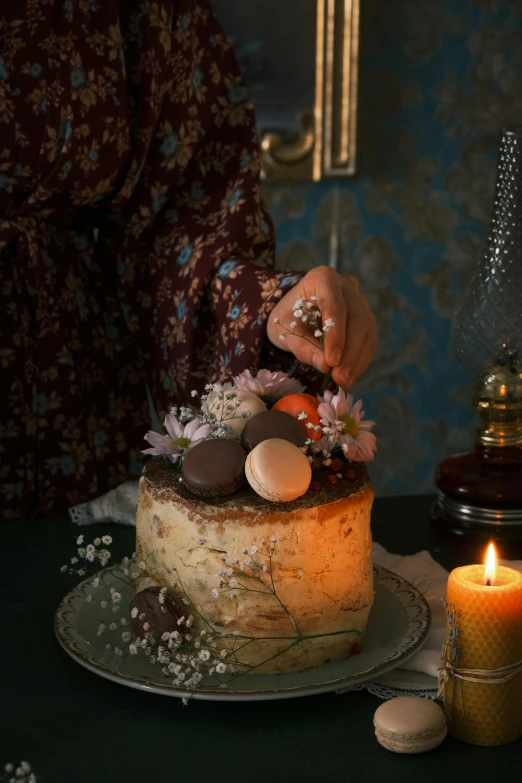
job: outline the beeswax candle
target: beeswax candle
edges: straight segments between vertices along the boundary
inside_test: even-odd
[[[454,620],[458,631],[457,636],[450,640],[450,623],[448,629],[447,643],[452,643],[458,657],[451,662],[460,670],[467,669],[488,671],[497,670],[522,660],[522,574],[512,569],[488,564],[488,574],[484,565],[473,565],[455,569],[449,576],[447,592],[447,611],[455,611]],[[514,741],[522,736],[522,671],[501,684],[488,682],[494,675],[472,673],[467,675],[483,681],[475,682],[450,676],[445,685],[445,707],[450,735],[476,745],[499,745]],[[506,675],[497,674],[496,680]]]

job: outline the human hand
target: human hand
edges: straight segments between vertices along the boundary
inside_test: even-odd
[[[338,386],[350,388],[368,367],[377,349],[377,331],[375,318],[370,309],[368,301],[361,293],[357,279],[350,275],[340,275],[328,266],[320,266],[313,269],[276,304],[268,320],[267,335],[272,343],[279,348],[293,353],[300,362],[313,366],[322,373],[332,372],[332,379]],[[314,330],[294,316],[295,302],[301,298],[314,301],[321,314],[323,325],[331,318],[334,324],[321,338],[314,337]],[[324,351],[320,341],[324,340]],[[297,321],[297,327],[290,326]]]

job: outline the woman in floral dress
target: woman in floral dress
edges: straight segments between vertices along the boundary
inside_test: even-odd
[[[0,433],[0,505],[4,517],[55,515],[140,473],[143,436],[150,424],[147,386],[160,416],[210,381],[222,380],[247,368],[278,366],[293,354],[299,362],[297,372],[308,384],[332,366],[334,382],[350,385],[364,371],[376,348],[375,321],[354,280],[321,267],[305,275],[273,271],[273,229],[259,194],[259,159],[253,110],[233,56],[207,0],[120,0],[30,0],[3,4],[0,28],[0,359],[2,363]],[[296,297],[318,295],[324,318],[332,317],[337,325],[327,335],[324,353],[311,343],[293,338],[281,344],[279,328],[269,313],[288,326]]]

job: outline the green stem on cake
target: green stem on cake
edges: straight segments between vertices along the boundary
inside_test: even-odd
[[[294,619],[289,611],[279,598],[276,592],[272,592],[274,596],[280,605],[287,615],[293,626],[297,634],[300,638],[304,638],[301,633]]]
[[[342,631],[332,632],[324,634],[319,634],[295,637],[252,637],[244,646],[256,641],[265,641],[292,640],[291,644],[258,664],[251,666],[236,660],[233,663],[248,669],[248,671],[242,671],[226,680],[222,679],[214,674],[222,686],[226,687],[246,674],[250,674],[255,670],[283,655],[302,642],[314,639],[352,633],[360,634],[359,629],[350,629]],[[214,687],[210,684],[206,686],[202,683],[200,687],[204,689]],[[248,638],[246,637],[233,637],[236,638]],[[243,648],[237,648],[237,652]]]
[[[344,630],[317,634],[293,636],[269,636],[265,637],[261,636],[257,637],[250,637],[238,635],[220,637],[223,639],[246,639],[253,642],[256,641],[287,641],[291,640],[306,641],[326,637],[348,634],[361,634],[360,629],[348,629]]]
[[[269,553],[261,552],[259,550],[259,554],[267,558],[269,562],[269,567],[268,572],[271,582],[271,588],[260,576],[254,575],[247,575],[247,578],[255,580],[261,583],[266,589],[265,591],[246,589],[253,592],[269,594],[273,595],[287,615],[296,632],[299,637],[302,635],[294,619],[289,611],[277,594],[274,581],[272,569],[272,560],[273,552]],[[258,569],[263,569],[262,565],[258,563],[249,555],[254,567]]]
[[[272,560],[273,552],[266,556],[268,557],[270,566],[269,567],[269,573],[271,581],[273,594],[281,606],[288,616],[298,635],[300,636],[302,635],[294,619],[289,611],[283,603],[277,594],[276,590],[273,575],[272,564]]]
[[[222,590],[222,593],[230,592],[239,589],[243,590],[244,592],[259,593],[257,594],[272,595],[277,600],[281,607],[288,616],[299,637],[302,635],[295,621],[289,611],[279,598],[275,590],[275,587],[272,588],[263,581],[260,577],[254,576],[247,577],[260,582],[268,589],[264,590],[258,590],[250,588],[240,583],[238,583],[237,587],[226,589],[228,590]],[[273,584],[273,578],[272,580],[272,586]]]
[[[126,579],[124,575],[120,577],[117,573],[113,572],[112,572],[110,577],[114,577],[125,584],[130,587],[134,587],[134,582],[137,581],[138,577],[137,578],[133,580],[132,578]],[[119,566],[116,567],[120,570],[121,570]]]
[[[238,652],[254,642],[254,641],[258,641],[256,637],[249,637],[248,640],[239,646],[234,648],[230,649],[230,655],[236,656]],[[238,637],[234,636],[233,639],[236,640],[240,637]],[[227,641],[229,640],[227,636]],[[243,664],[241,665],[245,665],[247,664]]]
[[[247,673],[250,674],[255,670],[268,663],[278,657],[286,653],[302,641],[303,641],[303,638],[297,638],[299,639],[294,639],[294,641],[284,649],[276,653],[258,664],[253,666],[246,672],[241,672],[233,676],[226,681],[226,686],[243,676]],[[262,640],[260,637],[259,639],[256,640]]]

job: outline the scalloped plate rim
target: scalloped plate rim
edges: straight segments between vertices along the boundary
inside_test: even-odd
[[[316,684],[300,684],[289,687],[280,688],[274,683],[261,690],[240,690],[208,689],[190,692],[142,677],[126,674],[124,670],[117,671],[82,651],[77,650],[64,633],[71,629],[79,636],[75,623],[65,620],[68,612],[77,617],[80,611],[71,604],[76,599],[82,599],[82,610],[94,606],[85,601],[82,590],[93,578],[93,573],[77,585],[63,598],[56,610],[54,618],[54,630],[59,643],[66,653],[74,660],[89,671],[113,682],[142,691],[179,698],[186,697],[210,701],[253,701],[282,699],[321,694],[346,688],[372,680],[400,666],[420,650],[426,641],[431,625],[431,613],[428,603],[420,591],[403,577],[388,569],[373,563],[375,582],[394,596],[405,590],[414,596],[415,602],[422,611],[413,618],[409,618],[404,604],[397,600],[397,605],[404,610],[408,627],[402,638],[413,637],[407,647],[400,653],[400,643],[393,651],[388,653],[384,662],[343,677],[327,678]],[[393,592],[387,584],[391,580],[399,585]],[[275,674],[259,675],[273,680],[281,675]],[[90,644],[89,640],[81,637],[83,644]],[[410,625],[420,623],[421,627],[416,629]],[[364,660],[364,649],[358,660]],[[286,672],[284,676],[291,676],[292,672]],[[325,667],[314,667],[319,670]],[[110,567],[105,573],[110,573]]]

